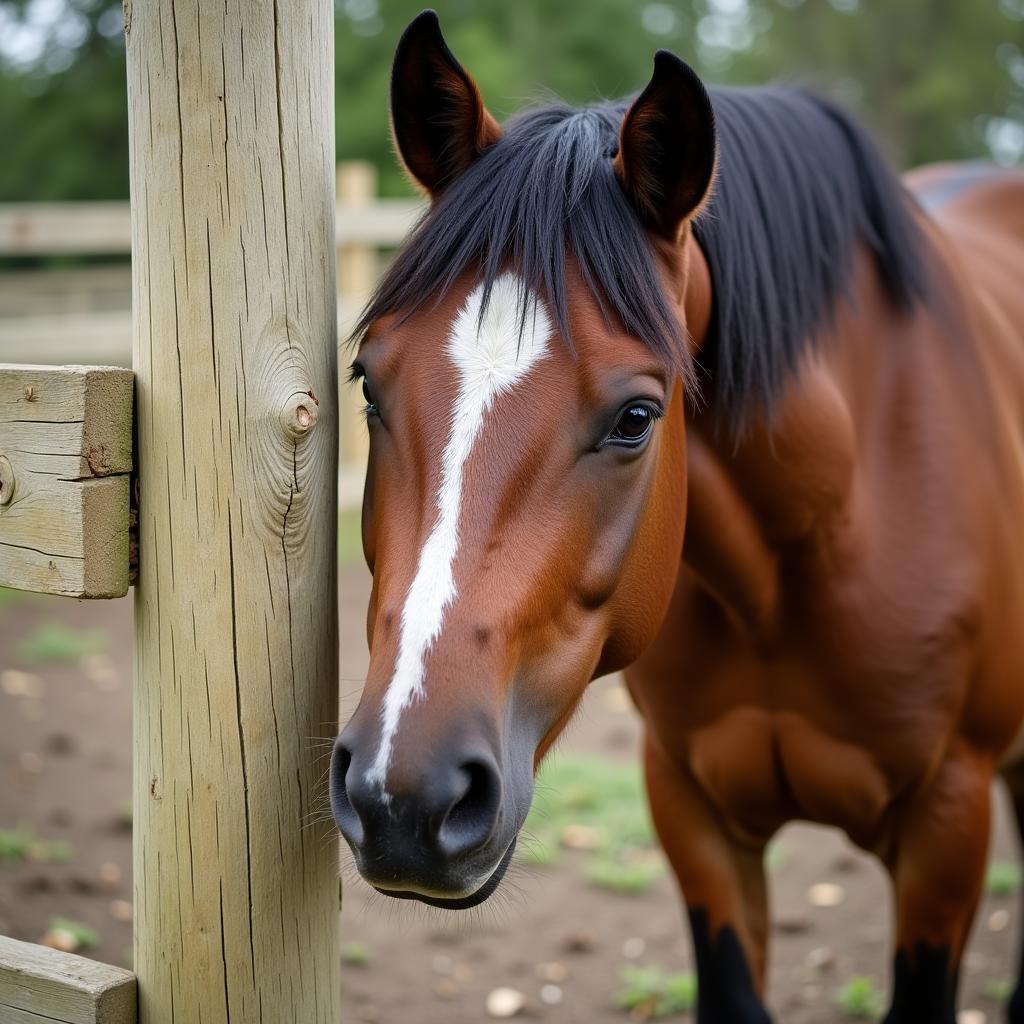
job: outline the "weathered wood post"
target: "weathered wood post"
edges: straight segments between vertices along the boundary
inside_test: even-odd
[[[135,959],[142,1024],[336,1024],[338,1020],[338,885],[334,847],[310,823],[322,773],[311,739],[331,733],[336,719],[336,499],[337,443],[334,237],[333,6],[330,0],[201,3],[125,1],[131,148],[134,368],[137,375],[137,465],[140,482],[140,576],[136,591],[135,809]]]

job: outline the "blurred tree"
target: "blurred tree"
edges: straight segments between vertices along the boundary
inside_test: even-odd
[[[127,197],[129,188],[126,87],[121,4],[110,0],[3,0],[0,4],[0,137],[3,155],[0,161],[0,200],[113,199]],[[53,17],[43,21],[48,6]]]
[[[1024,0],[641,0],[586,0],[571,5],[557,0],[435,0],[451,46],[478,81],[491,109],[500,117],[551,93],[575,103],[632,93],[647,81],[654,49],[664,45],[687,59],[710,81],[755,84],[778,78],[808,83],[836,95],[862,112],[901,166],[937,159],[993,156],[1007,163],[1024,160]],[[127,139],[121,4],[115,0],[0,0],[0,200],[115,198],[127,196]],[[338,105],[338,156],[370,158],[381,167],[383,192],[396,195],[408,189],[392,155],[387,126],[387,88],[392,52],[402,28],[422,7],[425,0],[336,0],[336,70]]]

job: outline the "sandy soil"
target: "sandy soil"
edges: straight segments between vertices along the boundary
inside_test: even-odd
[[[0,933],[37,942],[58,916],[90,925],[101,941],[88,954],[119,965],[130,960],[130,925],[123,920],[130,895],[130,828],[124,811],[130,798],[131,662],[131,605],[128,601],[92,605],[30,597],[0,605],[0,750],[0,831],[29,826],[41,840],[70,843],[67,861],[0,863]],[[486,995],[499,986],[511,986],[525,995],[524,1016],[572,1024],[621,1024],[630,1017],[614,1005],[628,964],[685,971],[692,963],[679,900],[667,875],[639,894],[625,895],[597,889],[583,877],[584,854],[567,850],[554,866],[516,868],[505,896],[468,915],[449,915],[383,899],[355,880],[346,885],[342,924],[348,959],[339,968],[345,997],[343,1020],[425,1024],[464,1024],[486,1020]],[[772,857],[773,938],[769,1000],[780,1024],[830,1024],[848,1019],[835,1004],[837,990],[854,975],[871,975],[880,991],[888,986],[890,913],[886,880],[877,866],[832,831],[800,825],[785,830]],[[1018,921],[1016,896],[990,894],[984,899],[967,956],[961,1005],[983,1011],[990,1023],[1002,1018],[991,991],[1014,976]],[[635,757],[639,726],[617,692],[615,679],[597,683],[563,748],[623,760]],[[364,572],[347,568],[342,575],[342,716],[354,708],[365,663],[363,621],[367,585]],[[43,623],[96,632],[101,653],[55,662],[28,656],[21,646]],[[1012,861],[1016,851],[1000,795],[993,854],[996,861]],[[809,887],[824,882],[841,886],[843,900],[835,908],[811,906]]]

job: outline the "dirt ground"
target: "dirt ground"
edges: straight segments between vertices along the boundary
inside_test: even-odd
[[[131,606],[128,601],[92,604],[0,595],[0,933],[36,942],[61,918],[89,926],[97,943],[87,954],[117,964],[130,963],[130,924],[125,921],[130,897]],[[587,852],[566,849],[552,865],[519,865],[503,898],[463,917],[387,901],[354,880],[346,885],[343,915],[343,1021],[426,1024],[466,1024],[485,1020],[487,993],[509,986],[524,995],[523,1017],[568,1023],[623,1024],[630,1015],[615,1005],[629,966],[685,971],[693,965],[680,905],[667,873],[632,894],[599,888],[586,873]],[[888,985],[890,916],[886,881],[876,865],[829,830],[794,825],[783,833],[769,858],[775,923],[772,939],[770,1001],[779,1024],[827,1024],[854,1019],[837,1005],[837,992],[859,975],[873,979],[872,991],[883,994]],[[1015,850],[1000,794],[990,882],[966,959],[961,1005],[984,1013],[971,1022],[1002,1020],[996,997],[1014,975],[1018,926]],[[566,757],[587,753],[625,764],[635,758],[639,728],[614,678],[597,683],[563,748]],[[342,717],[354,708],[365,663],[362,620],[367,588],[365,572],[347,567],[342,571]],[[814,906],[809,894],[820,882],[836,886],[825,893],[836,906]]]

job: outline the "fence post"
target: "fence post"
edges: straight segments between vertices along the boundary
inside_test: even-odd
[[[134,366],[137,376],[137,459],[140,487],[140,572],[135,601],[135,958],[142,1024],[338,1024],[337,853],[314,826],[322,772],[312,738],[333,734],[337,716],[336,561],[337,406],[334,241],[333,3],[329,0],[221,4],[126,0],[132,204]]]
[[[355,318],[361,310],[377,281],[380,269],[377,248],[362,242],[339,245],[337,253],[337,289],[341,306],[343,330],[349,331]],[[348,208],[369,208],[377,200],[378,176],[376,167],[368,161],[350,160],[338,164],[336,178],[336,194],[339,205]],[[362,418],[362,396],[357,388],[343,388],[341,395],[341,459],[343,463],[363,464],[368,452],[368,434]]]

